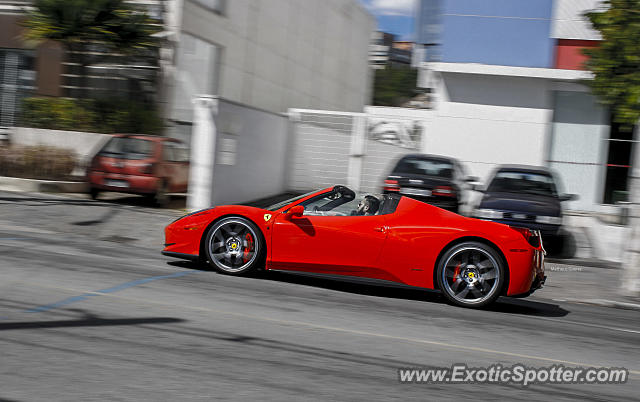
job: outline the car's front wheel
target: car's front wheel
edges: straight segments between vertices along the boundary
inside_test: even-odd
[[[208,230],[205,240],[205,254],[209,264],[220,272],[233,275],[241,275],[246,274],[256,269],[262,261],[262,257],[264,249],[264,242],[259,229],[250,221],[241,217],[227,217],[217,222]]]
[[[478,242],[465,242],[453,246],[443,255],[438,264],[437,275],[438,286],[446,298],[453,304],[466,307],[483,307],[495,301],[499,296],[505,280],[505,266],[498,252],[491,246]]]

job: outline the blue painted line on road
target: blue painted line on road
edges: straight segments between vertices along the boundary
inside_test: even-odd
[[[154,281],[165,279],[175,278],[199,272],[201,271],[193,270],[191,271],[183,271],[172,274],[145,278],[142,279],[124,283],[120,285],[113,287],[96,291],[92,293],[87,293],[77,296],[69,297],[60,301],[26,310],[23,312],[31,313],[45,312],[67,305],[81,301],[83,301],[90,297],[116,292],[129,288]]]
[[[27,313],[34,313],[47,311],[63,306],[80,301],[84,300],[93,295],[89,294],[85,294],[83,295],[70,297],[55,303],[45,305],[41,306],[31,309],[24,311]]]
[[[28,240],[30,239],[22,238],[18,238],[4,237],[6,238],[0,237],[0,241],[7,240]]]

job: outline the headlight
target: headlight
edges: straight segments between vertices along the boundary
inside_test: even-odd
[[[562,217],[546,216],[537,216],[536,218],[536,222],[544,224],[562,225]]]
[[[499,219],[503,218],[504,214],[502,211],[495,210],[491,209],[477,209],[474,214],[477,218],[484,219]]]

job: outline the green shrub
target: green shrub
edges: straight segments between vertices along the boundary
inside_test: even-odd
[[[97,119],[95,115],[89,108],[85,107],[78,101],[62,98],[34,98],[24,98],[22,109],[22,124],[29,127],[61,130],[82,131],[91,131]]]
[[[23,100],[21,125],[27,127],[61,130],[107,133],[130,133],[161,134],[163,127],[162,120],[153,105],[122,99],[80,99],[31,97]]]

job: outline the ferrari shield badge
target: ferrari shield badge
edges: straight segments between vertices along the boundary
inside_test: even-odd
[[[272,215],[270,214],[265,214],[264,216],[264,220],[267,221],[269,221],[271,219]]]

